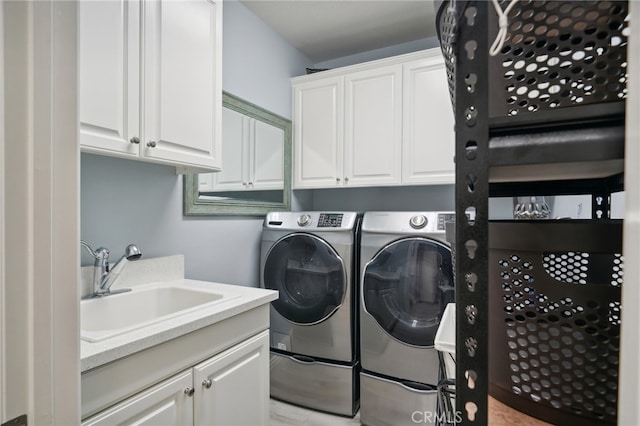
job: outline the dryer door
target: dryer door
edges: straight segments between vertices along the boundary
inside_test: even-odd
[[[299,233],[294,233],[284,237],[273,245],[266,258],[264,268],[264,283],[266,288],[279,291],[279,299],[271,303],[277,312],[292,323],[307,325],[317,324],[329,318],[340,306],[344,299],[347,287],[347,278],[344,263],[334,249],[324,240],[314,235]]]
[[[415,346],[433,346],[436,332],[446,304],[455,301],[451,251],[449,247],[437,241],[420,237],[413,237],[395,241],[382,248],[364,268],[362,282],[362,295],[365,311],[372,316],[383,330],[398,341]]]

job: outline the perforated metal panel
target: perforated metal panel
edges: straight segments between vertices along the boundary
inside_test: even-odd
[[[459,13],[464,11],[462,7],[456,8],[455,2],[447,2],[447,4],[442,6],[438,11],[437,22],[437,29],[442,53],[444,58],[447,75],[447,80],[452,104],[455,112],[455,76],[456,54],[455,46],[457,39]]]
[[[531,250],[522,250],[522,244],[512,250],[491,250],[490,277],[496,288],[490,295],[492,312],[496,314],[492,322],[492,338],[491,373],[492,381],[504,391],[542,407],[547,407],[581,419],[615,423],[617,416],[617,403],[620,321],[620,290],[623,274],[623,260],[620,253],[595,252],[590,250],[536,250],[535,244],[545,240],[541,239],[531,243]],[[549,245],[554,246],[554,237],[549,235]],[[531,239],[531,234],[523,234],[522,239]],[[572,223],[564,224],[570,233]],[[509,230],[517,233],[517,224]],[[547,235],[542,227],[539,233]]]
[[[611,1],[519,1],[509,15],[509,39],[505,44],[501,53],[492,60],[492,72],[501,78],[492,80],[492,93],[501,100],[495,99],[491,104],[491,115],[516,115],[541,110],[562,108],[593,103],[616,101],[626,98],[627,65],[626,48],[629,31],[627,24],[627,3]],[[503,1],[503,9],[508,1]]]
[[[511,118],[500,122],[519,124],[538,119],[533,113],[563,110],[559,119],[580,118],[583,113],[578,110],[565,111],[570,107],[599,104],[597,116],[607,112],[606,104],[619,103],[619,114],[627,94],[627,61],[626,57],[627,41],[630,30],[628,26],[628,1],[558,1],[520,0],[508,15],[508,37],[501,51],[497,56],[489,57],[489,118]],[[445,58],[451,95],[455,99],[455,54],[457,50],[459,22],[467,11],[465,3],[457,5],[456,11],[444,5],[438,18],[438,27],[442,51]],[[498,16],[490,4],[487,27],[491,41],[498,32]],[[512,0],[500,0],[501,8],[505,9]],[[467,80],[465,84],[474,84],[478,81]]]
[[[510,37],[495,61],[500,70],[498,80],[491,80],[496,85],[494,93],[501,96],[503,104],[493,103],[491,113],[497,115],[511,115],[592,103],[616,101],[626,97],[627,66],[626,49],[628,35],[626,2],[600,1],[568,1],[562,2],[522,1],[517,4],[509,15],[509,29]]]

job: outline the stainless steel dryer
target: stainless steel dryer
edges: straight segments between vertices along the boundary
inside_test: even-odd
[[[445,238],[445,223],[454,219],[454,212],[366,212],[364,216],[361,229],[360,328],[362,373],[360,373],[361,401],[360,415],[362,423],[368,425],[388,425],[415,424],[412,413],[436,413],[437,397],[437,384],[440,376],[437,352],[433,347],[435,335],[446,305],[455,300],[451,250]]]
[[[272,302],[270,319],[271,357],[271,396],[292,403],[320,410],[353,417],[358,407],[358,359],[357,354],[356,299],[356,230],[360,220],[356,212],[308,212],[302,213],[274,212],[267,215],[263,227],[261,250],[261,287],[279,291],[279,299]]]

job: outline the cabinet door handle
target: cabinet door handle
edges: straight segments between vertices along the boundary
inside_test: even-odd
[[[147,146],[151,148],[155,148],[157,144],[156,141],[149,141],[148,143],[147,141]]]
[[[202,386],[205,387],[207,389],[211,388],[212,384],[212,383],[211,379],[205,379],[204,381],[203,379]]]
[[[189,397],[193,396],[195,389],[191,387],[188,387],[184,389],[184,393]]]
[[[140,139],[139,138],[134,136],[130,139],[130,143],[134,144],[138,144],[140,143]]]
[[[340,178],[338,176],[336,179],[337,184],[338,183],[340,182]]]
[[[345,183],[347,183],[349,180],[349,178],[347,177],[344,178]]]

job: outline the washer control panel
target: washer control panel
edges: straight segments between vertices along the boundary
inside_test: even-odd
[[[301,211],[299,212],[270,212],[265,217],[263,228],[276,229],[283,230],[312,232],[316,231],[333,232],[346,232],[354,230],[359,222],[359,215],[357,212],[315,211]],[[435,215],[430,221],[435,224]]]
[[[336,228],[341,227],[342,224],[343,214],[339,213],[320,213],[317,226],[320,228]]]
[[[439,213],[437,217],[437,228],[438,230],[445,231],[445,226],[446,222],[454,221],[455,219],[455,213]]]

